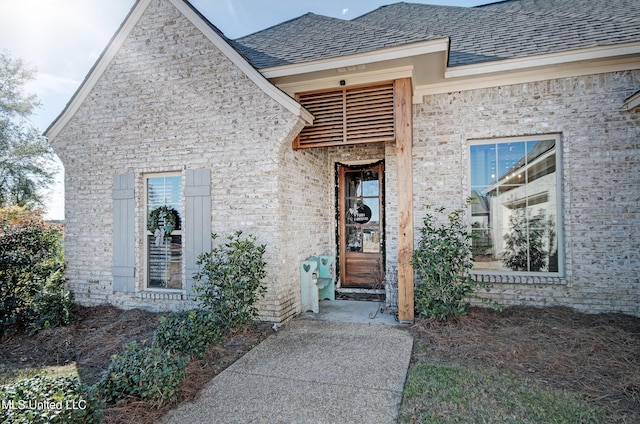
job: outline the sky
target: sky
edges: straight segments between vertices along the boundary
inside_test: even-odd
[[[13,57],[22,59],[37,70],[37,78],[26,86],[27,93],[35,94],[42,104],[29,119],[43,133],[62,111],[135,3],[135,0],[0,0],[0,51],[7,52]],[[191,0],[192,5],[232,40],[247,35],[310,12],[342,19],[352,19],[386,4],[392,4],[395,0]],[[54,186],[48,196],[46,217],[50,219],[64,219],[63,169],[60,163],[59,170]],[[492,0],[406,0],[410,2],[467,7],[493,2]]]

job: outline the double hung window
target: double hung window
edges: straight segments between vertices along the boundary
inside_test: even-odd
[[[146,211],[147,217],[146,240],[147,264],[147,287],[155,289],[183,289],[182,255],[183,235],[183,220],[182,179],[181,175],[167,175],[149,176],[146,180]]]

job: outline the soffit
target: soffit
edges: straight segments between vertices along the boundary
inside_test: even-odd
[[[261,70],[264,76],[281,89],[291,95],[302,92],[339,87],[343,85],[349,86],[375,83],[402,78],[411,78],[414,86],[426,85],[442,80],[446,67],[448,43],[448,39],[439,39],[393,49],[386,49],[378,51],[373,54],[365,54],[345,56],[335,60],[318,61],[296,65],[270,68]]]
[[[421,103],[424,95],[491,87],[496,86],[599,73],[640,69],[640,42],[623,44],[613,47],[594,47],[506,60],[464,66],[446,67],[448,51],[443,49],[420,54],[407,50],[407,56],[380,60],[381,56],[372,54],[365,56],[354,55],[341,58],[342,61],[320,61],[292,66],[264,69],[260,71],[274,84],[292,96],[301,92],[339,87],[342,80],[346,86],[369,84],[403,78],[411,78],[413,86],[414,103]],[[447,42],[442,40],[441,47]]]

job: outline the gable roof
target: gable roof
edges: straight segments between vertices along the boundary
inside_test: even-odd
[[[167,0],[175,7],[195,26],[233,63],[253,82],[266,94],[293,114],[302,118],[308,123],[313,123],[313,116],[289,95],[282,91],[270,82],[247,61],[231,44],[224,34],[203,16],[186,0]],[[45,135],[51,140],[55,138],[68,122],[75,114],[107,68],[129,35],[153,0],[137,0],[122,24],[67,105],[61,113],[45,131]]]
[[[372,51],[427,40],[424,34],[405,30],[401,28],[384,28],[362,22],[351,21],[328,17],[311,13],[308,13],[299,17],[236,40],[232,44],[259,69],[325,59]]]
[[[640,41],[640,15],[625,21],[605,15],[591,15],[583,11],[582,7],[591,4],[591,0],[572,0],[576,13],[569,15],[564,11],[558,11],[552,8],[534,10],[515,10],[505,7],[466,8],[400,3],[380,8],[355,20],[387,27],[398,26],[416,28],[421,28],[428,34],[436,33],[449,36],[451,40],[449,66],[458,66],[547,53],[552,53],[588,47],[618,44],[625,42]]]
[[[640,7],[636,0],[613,0],[605,3],[588,0],[509,0],[474,8],[405,3],[398,3],[382,7],[349,21],[309,14],[234,41],[234,46],[258,69],[350,55],[355,53],[446,37],[451,40],[448,66],[452,67],[573,50],[598,46],[609,46],[640,41]]]

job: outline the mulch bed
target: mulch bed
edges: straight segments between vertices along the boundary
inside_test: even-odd
[[[158,325],[161,314],[144,311],[137,309],[124,311],[111,306],[82,307],[76,306],[74,312],[77,319],[68,326],[42,330],[32,335],[21,333],[5,337],[0,347],[0,361],[9,369],[17,369],[32,366],[36,367],[62,365],[74,362],[89,380],[89,384],[94,383],[97,377],[93,374],[107,368],[112,355],[120,352],[125,343],[136,340],[152,340],[154,330]]]
[[[548,308],[512,307],[500,312],[483,308],[471,308],[469,314],[443,323],[430,320],[418,320],[411,330],[415,338],[412,361],[424,360],[440,364],[454,364],[472,367],[491,367],[523,375],[533,383],[581,394],[591,401],[601,404],[628,422],[640,422],[640,318],[619,314],[584,314],[568,308],[558,307]]]
[[[481,308],[471,308],[469,314],[443,323],[429,320],[419,320],[410,328],[415,340],[412,362],[423,360],[433,363],[475,367],[492,367],[526,376],[532,383],[579,393],[592,401],[604,405],[629,422],[640,422],[640,318],[619,314],[582,314],[568,308],[547,308],[511,307],[502,312]],[[121,351],[124,344],[134,340],[150,340],[162,314],[138,310],[122,311],[109,305],[89,308],[77,307],[77,320],[70,326],[45,330],[32,335],[23,334],[6,337],[0,341],[0,363],[5,372],[32,366],[63,365],[75,362],[84,381],[90,384],[96,382],[101,371],[107,368],[112,355]],[[271,334],[270,324],[259,324],[229,335],[220,346],[212,346],[201,359],[191,360],[182,388],[182,401],[193,399],[208,381]],[[145,402],[130,400],[106,409],[104,416],[106,423],[153,423],[175,404],[155,409]]]
[[[82,381],[87,384],[96,383],[100,377],[100,373],[108,367],[112,355],[121,352],[124,344],[135,340],[151,342],[161,314],[140,310],[120,310],[112,306],[83,307],[78,305],[75,311],[76,319],[70,326],[42,330],[32,335],[21,333],[3,338],[0,342],[0,372],[9,372],[23,368],[62,365],[75,363]],[[181,386],[182,395],[178,402],[194,399],[207,382],[271,334],[272,330],[270,324],[256,324],[245,329],[227,334],[221,345],[210,347],[201,359],[192,359],[186,371],[186,376]],[[103,422],[109,424],[134,422],[138,424],[154,423],[176,404],[167,404],[158,409],[146,402],[130,399],[103,410]]]
[[[179,403],[193,400],[198,397],[200,390],[213,378],[267,337],[272,331],[270,325],[261,323],[227,335],[221,345],[211,346],[200,359],[196,358],[191,360],[186,370],[186,375],[181,384],[181,397],[175,402],[166,404],[157,409],[145,401],[125,401],[105,410],[103,415],[104,423],[111,424],[128,424],[133,422],[141,424],[151,424],[156,422],[172,408]]]

